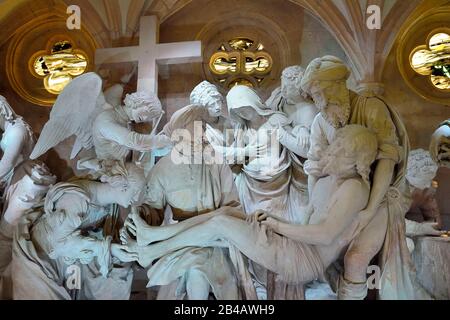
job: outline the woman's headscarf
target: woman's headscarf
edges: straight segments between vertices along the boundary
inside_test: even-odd
[[[250,107],[257,112],[260,116],[268,116],[279,113],[270,109],[263,103],[261,99],[256,92],[252,89],[246,86],[240,85],[235,85],[229,92],[226,98],[228,107],[229,114],[232,119],[238,122],[242,122],[242,120],[235,114],[235,110],[244,107]]]

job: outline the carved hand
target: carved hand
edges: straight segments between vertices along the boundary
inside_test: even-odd
[[[269,217],[268,218],[260,223],[265,226],[266,226],[274,231],[278,231],[279,224],[280,222],[276,219]]]
[[[123,262],[130,262],[137,261],[139,257],[138,253],[134,252],[133,253],[129,247],[125,245],[115,244],[111,244],[111,255],[116,258]]]
[[[302,127],[298,130],[294,130],[297,131],[293,134],[297,137],[300,147],[303,149],[305,149],[309,147],[310,139],[310,134],[308,129],[304,127]]]

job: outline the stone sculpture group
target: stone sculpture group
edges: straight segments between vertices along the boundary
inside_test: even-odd
[[[123,102],[102,92],[102,80],[96,73],[88,73],[73,80],[59,96],[36,143],[30,127],[12,109],[4,97],[0,97],[0,126],[2,130],[0,170],[2,213],[0,223],[0,299],[129,299],[136,265],[146,269],[149,287],[159,287],[158,299],[304,299],[305,286],[316,280],[329,283],[340,299],[365,299],[368,293],[367,270],[376,255],[381,274],[378,295],[379,299],[427,299],[435,297],[418,282],[411,256],[416,235],[442,236],[439,213],[433,210],[432,181],[438,166],[449,166],[450,128],[447,120],[431,138],[430,153],[423,150],[410,151],[407,132],[396,110],[376,96],[360,96],[348,89],[349,68],[337,57],[326,56],[312,60],[307,69],[294,65],[283,72],[280,86],[265,103],[252,88],[240,85],[231,88],[225,98],[214,84],[204,81],[192,90],[189,104],[175,112],[161,131],[155,133],[163,112],[159,97],[141,92],[127,94]],[[70,157],[77,160],[77,177],[61,183],[38,158],[71,136],[76,136]],[[422,202],[414,202],[425,218],[419,222],[410,217],[411,194],[422,195]],[[148,135],[132,130],[134,123],[153,123],[153,131]],[[80,270],[80,285],[74,288],[68,280],[73,265]],[[158,157],[156,164],[149,162],[146,152]]]

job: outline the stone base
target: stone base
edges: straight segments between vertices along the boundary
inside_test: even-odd
[[[413,259],[417,272],[417,276],[420,283],[435,299],[442,300],[450,300],[450,238],[434,237],[420,237],[415,239],[415,249],[413,253]]]

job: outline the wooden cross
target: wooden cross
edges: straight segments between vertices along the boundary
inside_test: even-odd
[[[95,56],[95,62],[97,66],[104,64],[131,62],[138,62],[138,77],[137,90],[158,93],[158,64],[162,65],[190,63],[195,62],[202,62],[201,41],[192,41],[173,43],[158,44],[159,32],[159,24],[156,16],[146,16],[141,18],[140,25],[139,46],[135,47],[125,47],[98,49]]]

